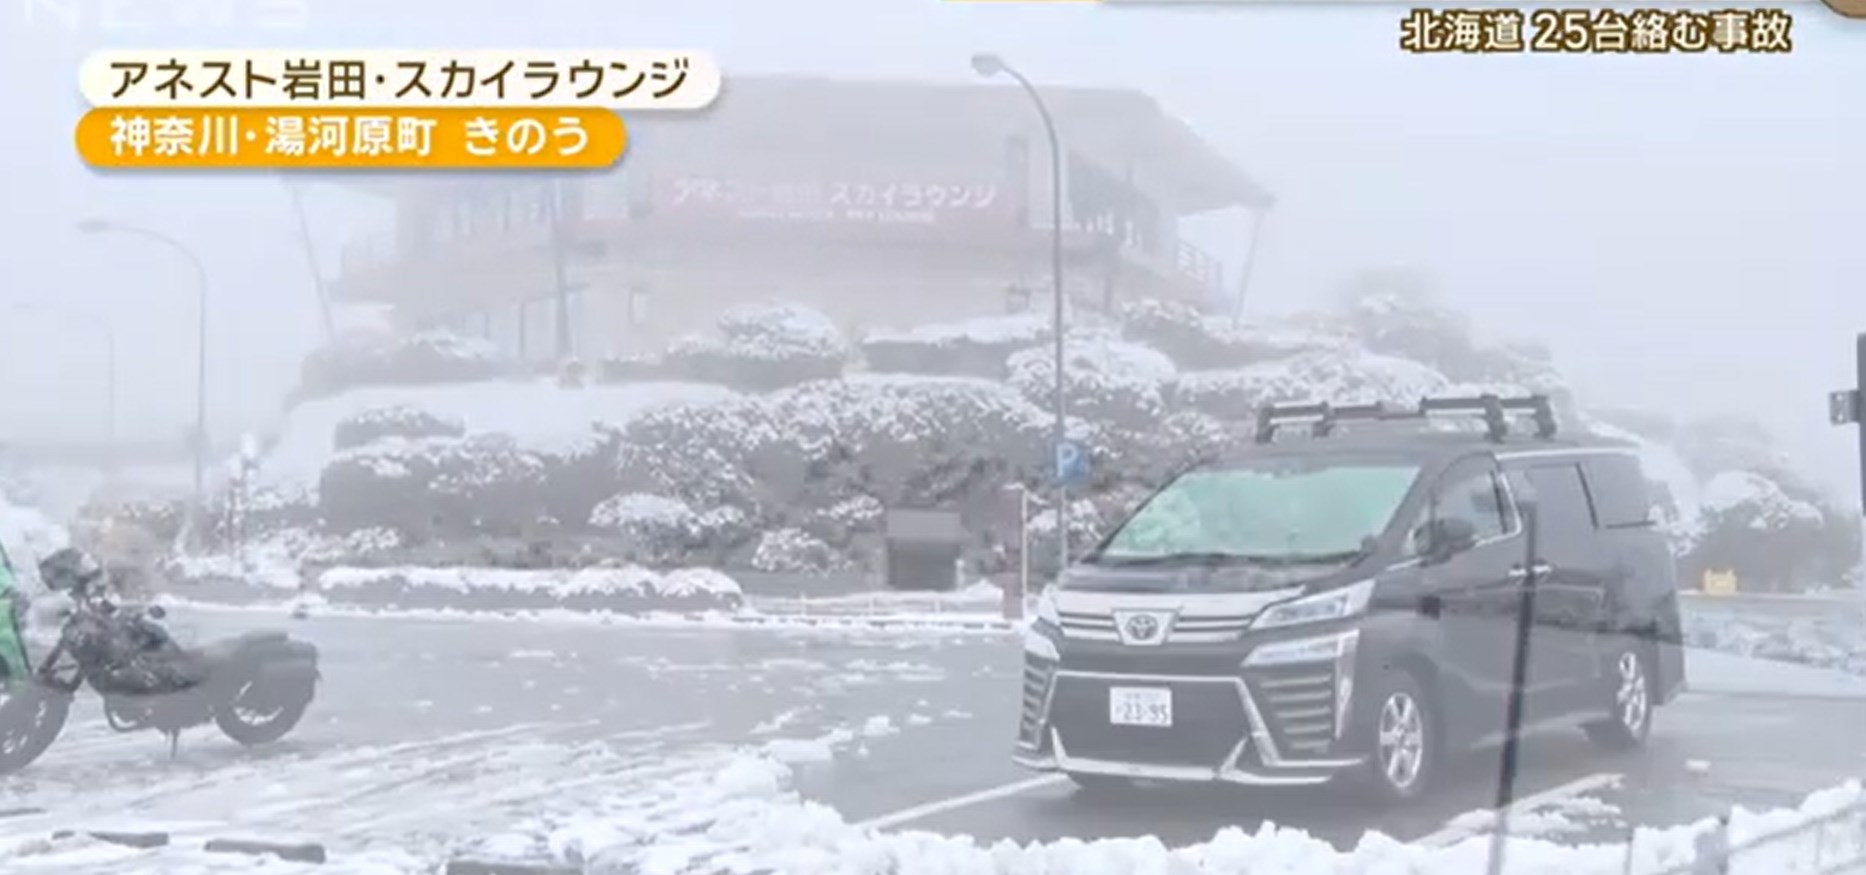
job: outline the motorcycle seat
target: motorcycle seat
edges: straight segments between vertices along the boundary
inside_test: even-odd
[[[277,632],[250,632],[237,636],[219,639],[188,649],[192,655],[209,665],[216,665],[229,661],[248,647],[258,644],[284,640],[285,634]]]

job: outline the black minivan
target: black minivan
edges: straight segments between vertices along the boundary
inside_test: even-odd
[[[1023,704],[1014,759],[1027,768],[1065,773],[1086,789],[1123,788],[1139,779],[1271,785],[1317,784],[1352,774],[1389,802],[1422,794],[1442,758],[1504,738],[1521,628],[1530,630],[1522,672],[1522,728],[1573,722],[1605,748],[1636,748],[1649,734],[1654,707],[1675,698],[1685,681],[1675,569],[1668,543],[1655,524],[1636,448],[1593,438],[1559,438],[1546,397],[1427,399],[1415,410],[1316,404],[1262,410],[1254,445],[1229,457],[1185,471],[1160,489],[1043,593],[1025,640]],[[1441,415],[1481,415],[1482,429],[1434,428]],[[1307,438],[1278,440],[1279,425],[1308,422]],[[1506,419],[1531,413],[1536,429],[1513,436]]]

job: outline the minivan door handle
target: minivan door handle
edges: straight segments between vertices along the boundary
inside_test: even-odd
[[[1525,569],[1522,565],[1512,566],[1509,572],[1509,577],[1514,580],[1526,579],[1530,574],[1530,569]],[[1553,570],[1552,566],[1545,562],[1539,562],[1530,567],[1537,577],[1547,576]]]

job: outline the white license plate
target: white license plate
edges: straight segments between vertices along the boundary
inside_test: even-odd
[[[1111,687],[1109,703],[1110,723],[1114,725],[1133,726],[1169,727],[1173,724],[1172,691],[1168,688],[1134,687]]]

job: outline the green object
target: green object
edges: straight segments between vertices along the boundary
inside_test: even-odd
[[[0,544],[0,682],[9,683],[23,680],[28,677],[30,670],[26,655],[20,612],[23,604],[14,567],[4,548]]]

